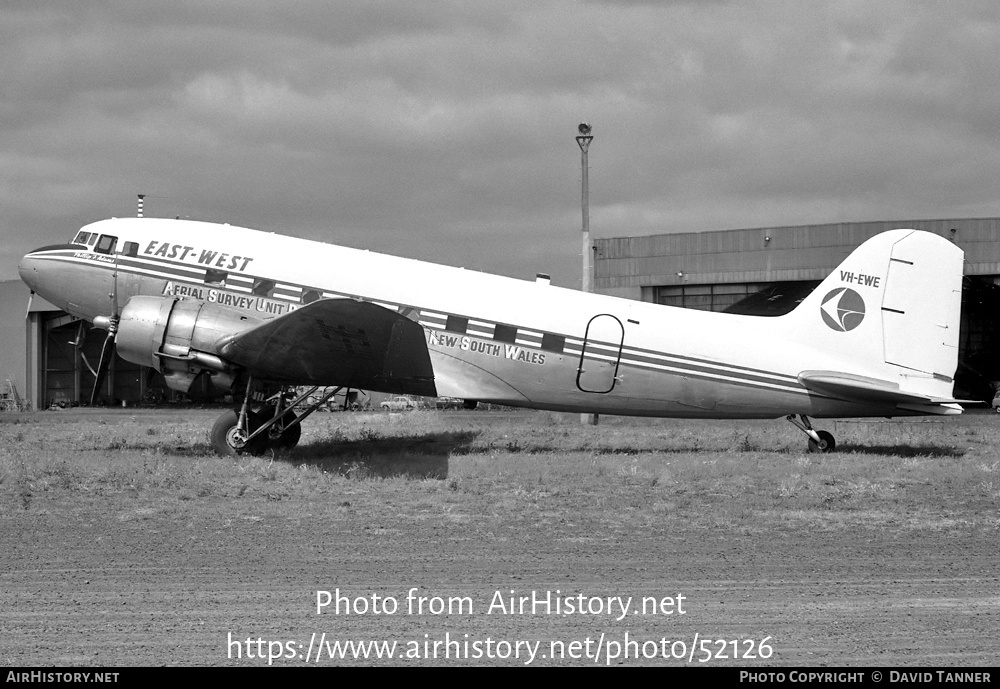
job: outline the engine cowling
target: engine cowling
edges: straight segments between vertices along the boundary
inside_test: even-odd
[[[225,389],[231,388],[235,375],[233,367],[218,356],[218,343],[222,338],[247,330],[262,321],[233,309],[202,301],[175,297],[133,296],[126,304],[119,319],[116,341],[117,352],[122,358],[134,363],[152,367],[163,374],[168,388],[184,392],[189,390],[196,376],[207,370],[215,387]]]

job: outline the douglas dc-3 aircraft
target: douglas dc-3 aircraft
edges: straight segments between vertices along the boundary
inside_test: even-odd
[[[319,405],[295,412],[307,395],[295,396],[296,386],[338,386],[393,393],[449,397],[550,410],[658,417],[725,418],[786,418],[807,434],[810,450],[827,452],[836,446],[832,434],[812,427],[809,417],[897,416],[962,413],[952,394],[957,361],[963,252],[951,242],[931,233],[907,229],[885,231],[862,244],[790,313],[777,317],[742,316],[683,309],[558,288],[541,278],[531,282],[219,224],[151,218],[105,219],[82,228],[70,243],[40,248],[22,258],[19,273],[30,289],[67,312],[108,330],[95,389],[100,388],[114,346],[124,359],[161,371],[171,389],[187,391],[197,376],[207,375],[217,388],[233,389],[242,405],[218,418],[211,434],[219,454],[254,453],[298,443],[301,421]]]

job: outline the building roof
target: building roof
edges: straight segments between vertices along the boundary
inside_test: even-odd
[[[689,284],[752,283],[809,280],[821,280],[860,244],[876,234],[890,229],[911,228],[930,231],[953,240],[965,253],[965,275],[1000,275],[1000,218],[910,220],[827,224],[652,235],[636,237],[595,239],[595,291],[608,293],[630,288]]]

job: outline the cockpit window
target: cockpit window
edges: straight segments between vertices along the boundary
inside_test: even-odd
[[[95,251],[99,253],[108,254],[112,253],[114,251],[117,241],[116,237],[108,235],[101,235],[95,247]]]
[[[89,232],[79,231],[74,240],[74,243],[87,245],[91,237],[91,233]]]
[[[128,241],[124,243],[124,246],[121,252],[123,255],[130,256],[134,257],[138,255],[138,242]]]

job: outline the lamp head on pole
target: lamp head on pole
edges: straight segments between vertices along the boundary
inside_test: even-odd
[[[592,128],[588,123],[579,123],[578,128],[579,136],[575,137],[578,144],[583,152],[586,153],[590,143],[594,136],[591,134]]]

